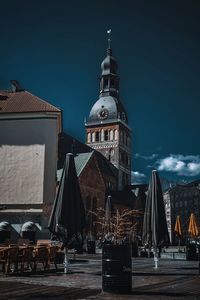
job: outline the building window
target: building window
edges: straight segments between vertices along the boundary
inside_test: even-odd
[[[91,135],[90,131],[87,135],[87,142],[90,143],[91,143]]]
[[[104,141],[104,130],[102,128],[101,133],[101,141]]]
[[[92,135],[92,142],[95,142],[95,132],[93,132]]]
[[[96,133],[96,142],[99,142],[100,139],[100,135],[98,131]]]
[[[110,81],[110,87],[113,88],[115,87],[115,82],[112,78]]]
[[[114,135],[113,130],[111,130],[110,133],[110,139],[112,142]]]
[[[118,132],[117,128],[114,132],[114,139],[117,140],[118,140]]]
[[[104,133],[104,140],[107,141],[108,141],[109,137],[108,130],[105,130]]]
[[[104,89],[108,89],[108,78],[104,78]]]

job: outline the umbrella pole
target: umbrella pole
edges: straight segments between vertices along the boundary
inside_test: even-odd
[[[67,254],[67,249],[65,246],[64,251],[64,274],[70,273],[69,272],[69,262]]]
[[[157,247],[154,252],[154,257],[155,269],[159,268],[158,267],[158,258]]]

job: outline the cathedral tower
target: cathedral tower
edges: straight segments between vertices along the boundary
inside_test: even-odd
[[[117,68],[118,68],[116,59],[112,55],[112,50],[110,44],[110,36],[108,37],[108,43],[107,54],[101,65],[102,72],[100,80],[100,91],[99,98],[93,106],[90,112],[89,117],[85,124],[86,130],[86,141],[87,145],[102,153],[119,171],[118,176],[118,188],[121,190],[126,185],[131,183],[131,130],[128,125],[128,121],[127,114],[119,98],[119,77],[117,73]],[[110,34],[110,31],[107,32]]]

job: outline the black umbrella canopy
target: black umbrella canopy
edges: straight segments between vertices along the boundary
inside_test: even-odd
[[[54,203],[49,221],[48,227],[51,233],[67,247],[73,247],[78,244],[82,242],[82,231],[85,226],[85,212],[80,190],[79,184],[76,172],[74,160],[74,155],[68,152],[63,166],[63,170],[56,197]]]
[[[144,217],[143,226],[143,243],[153,246],[155,249],[158,247],[166,246],[170,244],[169,236],[166,219],[165,210],[162,191],[160,180],[157,171],[153,169],[149,185],[146,201]]]

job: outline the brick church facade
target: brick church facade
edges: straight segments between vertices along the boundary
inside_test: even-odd
[[[123,190],[124,186],[131,184],[131,130],[128,124],[128,119],[127,114],[120,100],[119,91],[119,76],[117,72],[118,65],[116,60],[112,55],[112,50],[110,46],[110,38],[108,44],[107,54],[101,65],[102,72],[100,80],[100,89],[99,98],[93,106],[90,112],[89,117],[85,124],[86,130],[86,144],[104,155],[118,170],[118,189]]]

